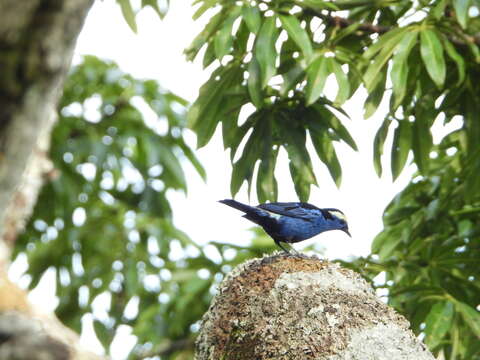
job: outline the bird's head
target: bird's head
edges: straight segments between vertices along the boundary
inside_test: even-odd
[[[324,209],[328,214],[325,218],[330,222],[332,229],[334,229],[344,231],[347,235],[351,237],[351,235],[349,231],[348,226],[347,220],[345,214],[341,211],[337,209]]]

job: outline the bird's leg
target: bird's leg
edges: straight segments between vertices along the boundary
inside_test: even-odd
[[[275,243],[287,254],[291,256],[302,257],[302,254],[297,251],[291,246],[290,247],[293,252],[293,253],[288,250],[283,246],[282,246],[280,241],[276,241],[275,239]]]
[[[295,256],[302,257],[302,254],[299,252],[294,248],[293,247],[292,245],[291,248],[293,251]]]
[[[291,255],[292,255],[286,248],[282,246],[280,241],[274,240],[275,242],[286,254]]]

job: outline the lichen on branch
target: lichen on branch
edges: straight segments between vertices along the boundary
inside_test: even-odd
[[[197,342],[196,360],[217,359],[322,359],[329,360],[383,358],[394,360],[434,360],[432,356],[410,330],[408,321],[380,300],[374,293],[370,285],[355,272],[342,268],[338,265],[315,257],[299,256],[287,256],[282,254],[252,260],[237,267],[222,283],[217,294],[204,318]]]

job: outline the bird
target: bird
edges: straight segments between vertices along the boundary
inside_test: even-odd
[[[280,243],[296,243],[311,238],[316,235],[326,231],[335,230],[341,230],[351,237],[346,218],[343,212],[335,208],[319,208],[311,204],[303,202],[273,202],[260,204],[256,206],[247,205],[232,199],[224,199],[219,202],[244,212],[243,217],[262,227],[266,232],[282,250],[289,254],[291,253]]]

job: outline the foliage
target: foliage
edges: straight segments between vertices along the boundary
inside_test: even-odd
[[[155,81],[135,79],[124,73],[114,63],[87,56],[81,65],[74,67],[67,81],[59,108],[61,117],[53,131],[50,155],[56,170],[42,190],[33,215],[24,234],[18,240],[15,252],[28,254],[30,286],[34,288],[47,269],[56,270],[57,292],[60,302],[55,312],[65,324],[80,332],[82,316],[93,312],[96,334],[107,349],[120,325],[130,325],[138,339],[135,354],[165,352],[178,340],[192,338],[192,324],[198,321],[208,306],[214,286],[232,266],[248,258],[272,249],[272,242],[258,244],[248,250],[219,243],[214,244],[222,261],[214,261],[205,255],[205,251],[173,225],[167,191],[177,190],[186,191],[186,184],[181,162],[190,162],[203,177],[205,172],[183,138],[186,109],[184,100],[160,87]],[[188,341],[187,348],[183,354],[191,354],[193,341]],[[107,308],[104,316],[98,309]]]
[[[279,149],[284,148],[288,153],[292,178],[299,197],[303,200],[308,199],[311,184],[317,184],[309,153],[305,149],[306,138],[310,135],[317,155],[325,162],[336,182],[340,183],[341,169],[332,141],[343,140],[356,150],[356,145],[338,117],[343,113],[338,107],[348,99],[360,82],[354,68],[349,70],[353,79],[351,84],[341,65],[347,61],[345,57],[323,57],[327,50],[314,50],[310,39],[313,34],[309,29],[303,29],[297,17],[289,14],[286,8],[267,18],[257,7],[251,6],[247,3],[221,2],[221,8],[186,51],[188,58],[193,59],[204,45],[203,65],[216,67],[209,80],[203,85],[198,98],[189,111],[189,124],[197,133],[199,146],[204,146],[209,141],[217,126],[221,122],[225,149],[230,149],[232,161],[240,148],[241,141],[247,141],[239,160],[234,163],[231,185],[231,194],[236,194],[246,179],[250,188],[255,182],[253,178],[255,167],[258,161],[258,175],[256,181],[257,195],[260,201],[277,199],[277,186],[274,171]],[[333,103],[321,94],[328,74],[334,74],[341,87]],[[241,126],[237,125],[242,107],[250,102],[256,109]],[[281,51],[277,53],[280,31],[277,27],[279,20],[290,38],[282,42]],[[213,1],[204,1],[194,16],[199,16],[209,8],[220,5]],[[306,91],[299,85],[308,78]],[[276,8],[279,2],[271,2],[271,7]]]
[[[204,65],[214,68],[211,78],[203,86],[189,113],[190,126],[197,132],[199,147],[207,144],[218,124],[222,124],[224,147],[230,149],[233,160],[243,139],[247,142],[240,158],[233,165],[231,189],[234,195],[246,179],[250,190],[254,183],[260,201],[277,199],[274,171],[279,147],[285,148],[289,156],[291,175],[298,195],[303,201],[308,198],[311,184],[317,184],[305,143],[309,135],[319,158],[327,165],[336,183],[340,182],[341,170],[332,142],[342,140],[355,149],[355,143],[338,118],[340,107],[363,84],[369,94],[364,104],[366,118],[374,113],[384,96],[390,92],[388,88],[390,81],[393,86],[389,113],[377,136],[375,151],[376,171],[381,172],[380,157],[389,127],[394,134],[395,144],[391,152],[393,177],[397,177],[407,162],[409,150],[413,150],[414,160],[423,176],[429,173],[429,155],[432,145],[429,129],[441,109],[433,110],[436,99],[463,91],[476,96],[471,81],[480,61],[478,30],[480,21],[469,16],[469,11],[478,11],[478,2],[458,1],[413,2],[409,1],[314,1],[310,0],[257,2],[196,1],[200,5],[193,18],[201,17],[208,9],[215,9],[216,13],[186,51],[189,59],[202,55]],[[325,86],[328,76],[335,80],[339,88],[334,99],[328,100]],[[253,104],[255,110],[240,127],[240,111],[245,104]],[[255,164],[258,168],[257,178],[253,179]]]
[[[479,139],[480,67],[480,2],[475,0],[391,1],[338,0],[334,1],[300,0],[237,2],[214,0],[199,0],[195,19],[210,9],[214,14],[186,52],[188,58],[202,57],[204,66],[213,69],[212,77],[203,85],[198,98],[189,111],[189,124],[197,134],[199,147],[207,144],[220,122],[225,148],[230,149],[233,166],[231,189],[234,195],[246,179],[250,191],[255,187],[260,201],[277,199],[275,165],[280,147],[289,154],[291,176],[300,199],[307,201],[311,184],[317,184],[305,141],[310,138],[317,155],[328,167],[333,178],[339,183],[341,170],[332,142],[343,140],[355,149],[355,144],[342,124],[341,107],[361,85],[368,93],[363,105],[365,118],[372,117],[383,100],[388,101],[388,111],[375,137],[373,161],[378,175],[382,174],[382,155],[389,156],[393,178],[397,178],[405,166],[414,163],[419,171],[413,182],[394,200],[385,213],[385,230],[374,240],[371,257],[350,264],[370,277],[385,272],[390,303],[408,317],[417,333],[424,332],[427,343],[435,353],[443,352],[449,359],[480,359],[479,324],[480,274],[474,260],[480,257],[479,238],[480,154]],[[434,144],[431,127],[448,125],[459,118],[462,122],[459,129]],[[252,105],[255,110],[243,123],[241,111]],[[339,86],[334,97],[326,86],[334,80]],[[392,147],[385,148],[389,135],[393,138]]]
[[[464,152],[458,150],[465,139],[465,131],[456,131],[447,136],[435,150],[438,156],[430,161],[431,172],[435,174],[428,177],[419,176],[401,193],[392,202],[385,212],[385,229],[375,240],[372,246],[372,252],[378,255],[378,261],[387,275],[385,285],[390,291],[389,302],[410,319],[413,330],[418,333],[424,331],[426,344],[435,352],[443,351],[447,359],[480,359],[480,312],[475,308],[479,305],[480,293],[480,282],[478,264],[480,253],[480,231],[477,225],[480,219],[480,196],[474,194],[462,180],[466,177],[468,159]]]
[[[163,19],[168,10],[169,0],[160,1],[156,0],[141,0],[140,7],[138,10],[133,7],[135,3],[131,0],[115,0],[121,9],[123,17],[130,28],[133,32],[137,32],[137,28],[136,15],[139,11],[147,7],[153,8],[160,18]]]
[[[385,230],[377,236],[372,245],[372,254],[367,258],[344,264],[372,279],[379,274],[386,274],[384,282],[376,281],[374,287],[388,289],[388,302],[410,320],[412,328],[417,334],[424,333],[427,346],[436,354],[443,352],[447,359],[480,359],[480,314],[478,310],[480,295],[479,269],[477,265],[480,252],[478,223],[480,219],[480,196],[474,194],[462,179],[466,177],[468,158],[460,149],[466,138],[466,131],[458,130],[449,134],[439,145],[434,147],[436,157],[430,160],[432,175],[427,177],[417,175],[410,185],[395,198],[385,211]]]

